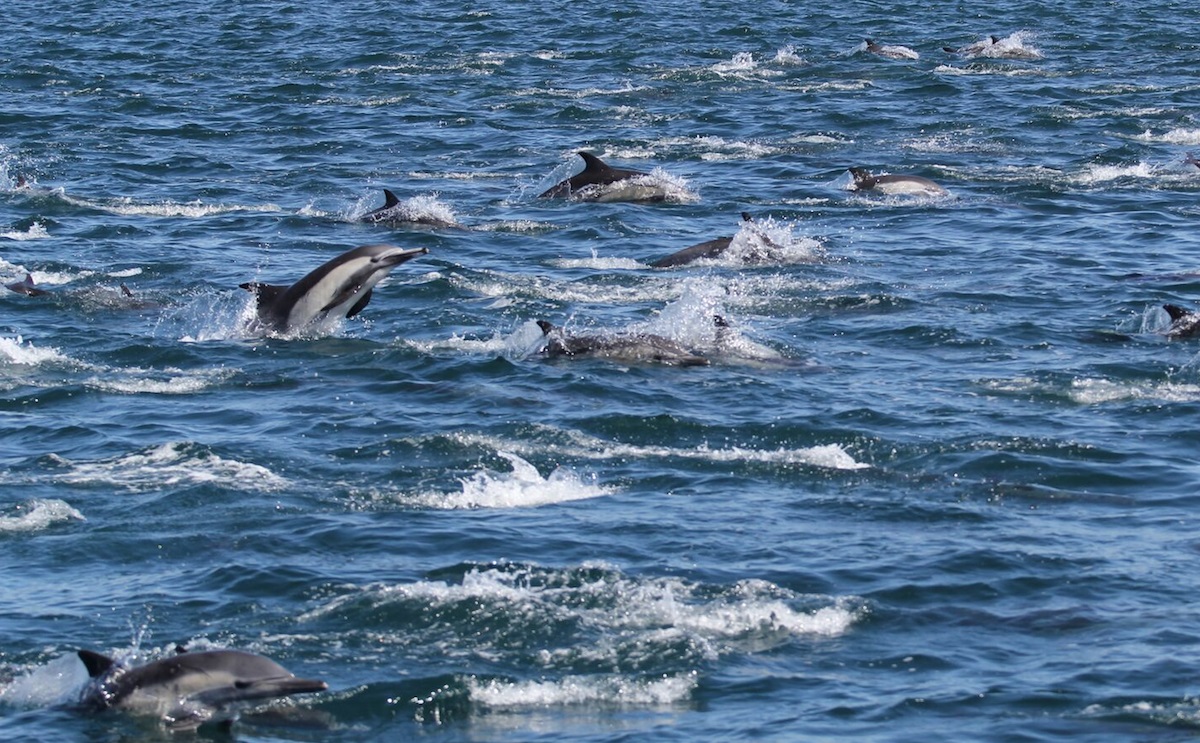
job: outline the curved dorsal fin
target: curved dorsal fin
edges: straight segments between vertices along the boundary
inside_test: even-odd
[[[385,199],[385,203],[382,209],[389,209],[398,205],[400,201],[396,195],[388,189],[383,189]]]
[[[1177,321],[1192,314],[1189,310],[1173,304],[1166,304],[1162,307],[1168,314],[1173,322]]]
[[[584,161],[585,165],[584,172],[602,172],[611,170],[612,168],[600,159],[588,152],[581,151],[577,153]]]
[[[95,678],[107,672],[115,663],[113,659],[90,650],[79,650],[78,655],[80,659],[84,664],[90,677]]]

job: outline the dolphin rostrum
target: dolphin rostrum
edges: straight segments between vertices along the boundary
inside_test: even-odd
[[[891,195],[901,194],[935,196],[944,196],[950,194],[947,190],[930,179],[919,176],[892,174],[877,176],[873,176],[867,169],[859,167],[853,167],[848,169],[853,178],[853,190],[861,191],[872,190]]]
[[[700,366],[711,364],[708,359],[691,351],[675,341],[661,336],[649,334],[637,334],[602,336],[567,335],[563,329],[543,320],[536,321],[545,336],[546,344],[540,352],[550,358],[563,357],[600,357],[628,363],[643,363],[654,362],[679,366]]]
[[[404,249],[389,244],[363,246],[346,252],[330,260],[291,285],[275,285],[252,282],[241,283],[239,287],[257,294],[257,312],[260,325],[273,332],[293,332],[317,321],[355,316],[369,304],[373,287],[395,267],[419,255],[429,253],[427,248]]]
[[[186,652],[140,666],[127,667],[111,658],[89,650],[79,650],[78,654],[92,679],[81,693],[81,704],[94,709],[122,709],[137,713],[158,715],[172,728],[193,728],[212,719],[231,719],[236,713],[233,705],[295,694],[323,691],[329,687],[324,681],[299,678],[272,660],[256,654],[233,650]]]
[[[647,173],[626,169],[614,168],[588,152],[581,151],[577,153],[585,162],[584,170],[568,179],[561,181],[541,194],[539,198],[569,197],[577,200],[605,202],[616,201],[664,201],[667,195],[662,187],[657,187],[650,184],[639,185],[629,184],[627,188],[609,189],[604,187],[623,181],[647,177]]]

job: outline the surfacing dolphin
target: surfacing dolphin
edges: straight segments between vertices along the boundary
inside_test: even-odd
[[[860,191],[866,191],[870,190],[890,195],[908,195],[941,196],[950,195],[947,190],[930,179],[919,176],[890,174],[879,176],[873,176],[867,169],[859,167],[852,167],[848,169],[853,178],[853,190]]]
[[[885,58],[894,59],[919,59],[919,53],[909,47],[898,45],[886,45],[880,44],[869,38],[864,40],[865,46],[865,50],[871,53]]]
[[[947,53],[970,57],[978,56],[1001,41],[1001,39],[993,34],[983,39],[978,40],[969,44],[958,47],[943,46],[943,50]]]
[[[257,315],[259,324],[270,332],[285,333],[294,332],[319,321],[355,316],[365,308],[370,300],[373,287],[397,266],[419,255],[429,253],[427,248],[404,249],[393,245],[380,244],[364,246],[346,252],[330,260],[291,285],[275,285],[252,282],[242,283],[239,287],[257,295]]]
[[[6,284],[6,288],[16,293],[28,296],[41,296],[48,295],[50,292],[36,286],[30,273],[27,273],[23,281]]]
[[[1173,304],[1166,304],[1162,307],[1170,316],[1171,324],[1167,331],[1168,338],[1188,338],[1196,336],[1200,331],[1200,315],[1193,311]]]
[[[400,227],[413,225],[440,228],[455,228],[460,226],[456,222],[438,217],[437,215],[407,208],[393,192],[388,189],[383,189],[385,201],[384,205],[368,212],[358,219],[361,221],[378,224],[386,224]]]
[[[578,155],[585,161],[584,170],[544,191],[538,198],[569,198],[580,201],[611,202],[621,201],[640,202],[660,202],[668,197],[662,186],[641,182],[625,182],[649,178],[649,173],[613,167],[588,152],[580,151]],[[620,183],[620,187],[613,186]]]
[[[676,342],[661,336],[650,334],[598,335],[569,335],[562,329],[542,319],[537,322],[545,337],[546,344],[540,352],[550,358],[565,357],[575,358],[584,357],[598,357],[626,363],[647,363],[654,362],[679,366],[696,366],[709,365],[709,359],[695,353]]]
[[[172,728],[193,728],[211,720],[231,720],[236,714],[236,704],[299,694],[323,691],[329,688],[324,681],[299,678],[269,658],[242,651],[230,650],[186,652],[140,666],[127,667],[111,658],[89,650],[79,650],[78,655],[86,667],[91,680],[81,693],[80,703],[91,710],[120,709],[140,714],[155,715]]]
[[[703,259],[715,259],[728,250],[735,238],[731,236],[718,238],[691,246],[659,259],[650,264],[653,268],[666,268],[682,266]],[[751,222],[754,218],[747,212],[741,212],[743,222]]]

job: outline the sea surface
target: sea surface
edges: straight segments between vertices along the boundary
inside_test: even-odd
[[[36,296],[0,290],[0,739],[11,741],[189,740],[153,717],[77,708],[88,677],[75,652],[86,647],[135,665],[187,649],[239,648],[262,654],[330,689],[248,709],[230,730],[202,726],[199,736],[255,741],[1187,740],[1200,732],[1200,341],[1169,337],[1164,303],[1200,307],[1200,166],[1200,46],[1194,2],[931,3],[547,2],[40,2],[9,0],[0,36],[0,279],[45,290]],[[264,335],[243,281],[291,283],[339,253],[374,242],[430,249],[382,282],[361,315],[297,332]],[[692,368],[611,358],[546,358],[538,319],[584,336],[666,336],[712,361]],[[581,168],[579,150],[648,174],[668,195],[663,203],[597,203],[537,196]],[[849,166],[935,179],[950,195],[892,195],[852,191]],[[677,269],[653,269],[655,259],[720,236],[736,238],[725,255]],[[408,214],[444,225],[365,223],[390,189]],[[995,35],[999,41],[977,56],[945,52]],[[746,260],[754,239],[773,247],[765,260]]]

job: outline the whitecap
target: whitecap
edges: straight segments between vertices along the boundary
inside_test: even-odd
[[[15,241],[27,241],[34,240],[47,239],[51,236],[43,223],[34,221],[25,231],[16,230],[0,233],[0,237]]]
[[[17,505],[11,510],[9,515],[0,515],[0,533],[41,531],[59,523],[75,520],[80,521],[86,520],[81,513],[65,501],[58,499],[35,499]]]
[[[610,494],[614,490],[596,484],[594,475],[589,483],[575,473],[558,467],[544,478],[533,465],[516,455],[498,450],[498,455],[508,461],[513,469],[509,472],[483,470],[460,480],[461,491],[448,493],[427,493],[398,499],[411,505],[439,509],[516,508],[533,507],[593,498]]]
[[[54,475],[55,481],[69,485],[117,487],[136,492],[156,491],[162,488],[214,484],[233,490],[248,491],[278,491],[289,485],[286,479],[259,465],[221,457],[196,444],[184,442],[171,442],[114,458],[91,461],[72,461],[54,454],[50,457],[63,471]]]
[[[516,681],[470,678],[467,687],[472,702],[491,709],[517,709],[530,707],[541,708],[551,706],[580,705],[627,706],[660,706],[680,703],[690,698],[698,683],[694,674],[644,679],[618,675],[594,676],[576,676],[555,680]]]
[[[69,357],[63,354],[57,348],[36,348],[32,342],[26,342],[21,335],[14,338],[0,337],[0,363],[24,366],[35,366],[47,363],[67,363],[73,360]]]

